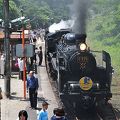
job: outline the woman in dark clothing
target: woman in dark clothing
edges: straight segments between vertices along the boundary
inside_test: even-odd
[[[42,63],[43,56],[42,49],[42,45],[41,47],[40,45],[38,54],[39,60],[39,65],[43,64]]]

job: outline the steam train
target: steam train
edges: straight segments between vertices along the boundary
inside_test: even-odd
[[[76,34],[74,33],[70,30],[59,30],[54,33],[50,33],[48,32],[45,37],[45,56],[46,66],[49,76],[51,76],[53,80],[55,80],[57,84],[57,88],[59,93],[59,97],[61,98],[63,102],[65,102],[70,105],[77,110],[78,109],[82,106],[85,109],[97,104],[102,101],[105,103],[106,102],[112,97],[111,88],[111,84],[113,69],[111,65],[111,58],[109,54],[105,51],[93,51],[87,46],[86,39],[86,34]],[[99,64],[100,59],[98,58],[97,57],[96,53],[101,54],[101,57],[102,65]]]

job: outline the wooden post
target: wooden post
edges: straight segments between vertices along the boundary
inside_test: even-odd
[[[22,27],[22,42],[23,56],[23,65],[24,69],[23,72],[23,76],[24,90],[24,99],[26,99],[26,64],[25,51],[25,40],[24,27]]]
[[[23,75],[23,79],[24,93],[24,99],[26,99],[26,64],[25,51],[25,38],[24,27],[23,20],[22,23],[22,42],[23,56],[23,68],[24,66]],[[23,18],[23,10],[21,10],[22,16]]]
[[[5,96],[8,98],[10,98],[10,43],[9,28],[9,0],[3,0],[4,10],[4,28],[5,26],[4,32],[5,36],[4,41],[4,46],[5,60],[5,71],[4,72],[5,76],[4,81],[5,79],[5,85],[4,83],[5,87]]]

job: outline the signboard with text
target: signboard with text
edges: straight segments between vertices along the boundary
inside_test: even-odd
[[[16,56],[18,57],[33,57],[34,53],[34,48],[32,44],[25,44],[25,49],[23,51],[22,44],[17,44],[16,47]],[[24,55],[25,55],[26,56],[24,56]]]

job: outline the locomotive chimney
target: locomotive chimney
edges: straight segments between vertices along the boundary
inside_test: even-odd
[[[86,33],[87,21],[88,13],[88,9],[90,6],[90,0],[75,0],[73,3],[73,8],[74,16],[73,17],[75,21],[72,29],[73,31],[74,32],[78,34],[85,34]]]

